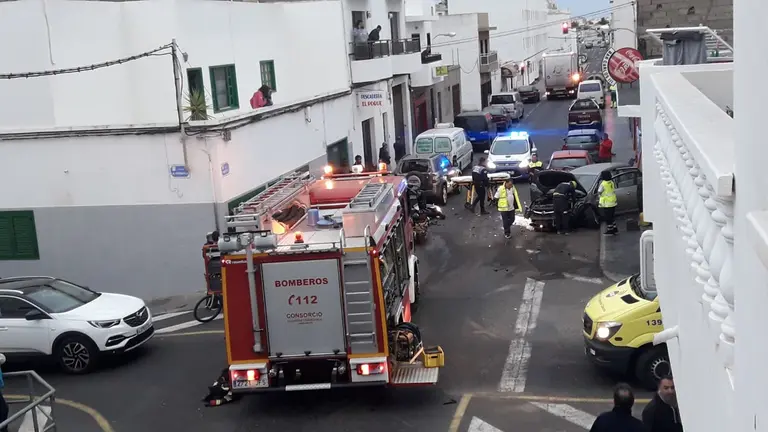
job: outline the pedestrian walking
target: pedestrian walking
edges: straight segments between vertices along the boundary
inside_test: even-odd
[[[3,395],[4,383],[2,376],[2,371],[1,366],[5,363],[6,359],[4,355],[0,352],[0,423],[1,423],[7,420],[9,415],[9,410],[8,405]],[[0,428],[0,432],[8,432],[8,426]]]
[[[473,188],[475,193],[474,197],[472,199],[471,203],[466,207],[474,212],[478,204],[480,205],[480,215],[485,215],[490,213],[486,211],[485,204],[487,198],[488,190],[490,186],[490,182],[486,165],[486,161],[485,157],[481,157],[479,160],[477,165],[473,168],[472,173]]]
[[[401,139],[397,138],[393,146],[394,147],[395,159],[396,163],[400,161],[405,155],[405,145]]]
[[[567,235],[570,231],[571,207],[575,198],[576,184],[575,180],[568,182],[564,182],[555,187],[553,194],[553,202],[554,222],[555,228],[559,234]]]
[[[677,402],[675,386],[672,376],[666,376],[659,381],[657,392],[651,401],[647,404],[642,413],[642,420],[647,432],[682,432],[683,428]]]
[[[614,406],[612,410],[603,413],[598,416],[592,426],[589,432],[644,432],[643,423],[632,415],[632,409],[635,399],[632,389],[626,384],[620,383],[614,389],[613,398],[614,402]]]
[[[515,210],[519,209],[519,200],[517,192],[512,179],[507,179],[503,185],[497,189],[494,197],[497,201],[497,208],[501,216],[505,239],[511,239],[511,227],[515,218]]]
[[[615,190],[615,185],[609,171],[604,171],[600,174],[601,182],[598,188],[599,199],[598,204],[603,221],[606,223],[606,230],[604,234],[609,235],[614,235],[618,233],[618,230],[615,221],[615,211],[617,204],[617,198]]]
[[[611,162],[614,155],[612,151],[613,142],[612,141],[607,133],[605,133],[599,145],[598,150],[598,162],[600,163]]]
[[[388,146],[386,142],[383,142],[379,150],[379,163],[385,163],[388,167],[391,163],[391,159],[390,152]]]

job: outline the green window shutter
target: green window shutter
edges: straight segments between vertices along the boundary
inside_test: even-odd
[[[32,212],[23,212],[29,214],[20,214],[12,217],[15,245],[15,254],[17,259],[39,259],[39,254],[34,216]]]
[[[239,108],[239,99],[237,86],[236,77],[235,65],[231,65],[227,67],[226,79],[227,77],[227,89],[230,108]]]
[[[276,75],[275,70],[274,61],[270,61],[269,64],[269,71],[270,75],[271,87],[273,91],[277,91],[276,82]]]
[[[211,86],[214,113],[219,111],[219,107],[217,97],[216,98],[217,92],[215,76],[215,68],[211,67],[209,71]]]
[[[13,258],[14,252],[14,244],[13,227],[12,216],[0,214],[0,259],[9,259]]]

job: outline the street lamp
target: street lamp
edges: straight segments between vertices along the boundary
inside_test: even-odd
[[[452,38],[456,36],[456,33],[454,32],[450,32],[448,33],[444,33],[435,35],[433,38],[433,40],[439,37],[448,37]]]

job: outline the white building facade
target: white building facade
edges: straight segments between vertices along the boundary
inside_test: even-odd
[[[613,48],[618,49],[626,47],[637,48],[637,9],[635,0],[614,0],[612,6],[610,28],[611,38],[610,40]]]
[[[103,290],[131,294],[149,299],[199,291],[204,288],[201,248],[205,233],[220,227],[228,210],[294,170],[318,170],[328,162],[348,163],[353,154],[363,154],[364,131],[376,149],[395,132],[391,85],[396,83],[393,70],[384,80],[372,80],[369,90],[382,92],[377,104],[363,104],[353,81],[356,71],[349,59],[348,15],[340,1],[282,3],[200,2],[55,2],[23,1],[0,3],[0,28],[14,35],[14,43],[0,44],[3,77],[0,81],[2,99],[18,101],[0,108],[0,180],[5,186],[0,215],[0,276],[49,274]],[[207,120],[179,122],[171,41],[176,40],[177,64],[182,110],[186,110],[191,89],[205,93]],[[274,88],[273,105],[254,110],[248,101],[262,84]],[[29,72],[67,70],[68,74],[29,77]],[[221,28],[200,27],[199,22],[227,23]],[[401,107],[405,119],[409,118],[406,90]],[[165,45],[155,53],[136,59],[130,58]],[[362,124],[366,118],[376,122],[367,130]]]
[[[667,345],[675,379],[684,428],[691,431],[768,431],[768,396],[764,390],[766,381],[765,364],[768,360],[763,331],[768,325],[768,317],[763,306],[768,304],[768,199],[766,192],[764,133],[764,89],[754,86],[768,63],[764,57],[752,54],[761,47],[761,40],[753,36],[768,9],[766,4],[737,0],[734,6],[735,62],[731,63],[684,66],[662,66],[655,60],[643,62],[640,69],[644,192],[645,218],[653,223],[654,262],[653,268],[666,330],[657,339]]]

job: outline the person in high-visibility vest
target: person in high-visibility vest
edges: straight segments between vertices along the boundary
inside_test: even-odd
[[[515,217],[515,209],[521,209],[518,195],[512,179],[507,179],[502,187],[499,187],[496,192],[494,197],[497,202],[497,208],[502,218],[503,229],[505,238],[511,238],[511,227],[513,224]]]
[[[616,108],[617,104],[617,88],[616,84],[611,84],[610,89],[611,102],[611,106],[612,108]]]
[[[615,221],[615,209],[617,205],[617,198],[615,190],[615,185],[609,171],[603,171],[601,174],[601,182],[598,189],[599,199],[598,205],[602,214],[602,217],[606,224],[606,229],[605,234],[612,235],[619,233]]]

